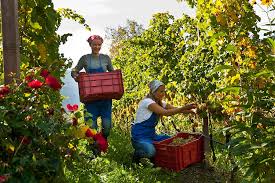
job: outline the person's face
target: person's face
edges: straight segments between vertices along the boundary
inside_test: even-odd
[[[163,85],[159,87],[154,94],[155,98],[159,100],[162,100],[164,98],[165,94],[165,85],[164,87]]]
[[[98,54],[100,50],[102,45],[102,41],[99,39],[94,39],[90,44],[91,50],[92,48],[92,53],[94,54]]]

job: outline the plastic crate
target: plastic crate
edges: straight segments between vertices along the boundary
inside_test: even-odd
[[[200,134],[178,133],[178,134],[168,139],[158,142],[154,142],[154,145],[156,149],[156,154],[154,159],[155,163],[155,165],[163,168],[171,170],[177,172],[192,164],[200,162],[204,159],[203,140],[203,136]],[[170,144],[174,139],[179,137],[182,138],[188,138],[190,135],[195,137],[195,139],[189,142],[184,144],[174,145]]]
[[[121,98],[124,92],[124,90],[122,76],[121,70],[115,70],[115,71],[99,73],[93,73],[91,74],[83,72],[80,72],[79,77],[79,83],[78,81],[79,91],[80,101],[84,103],[93,101],[97,100],[108,99],[117,99],[117,100]]]

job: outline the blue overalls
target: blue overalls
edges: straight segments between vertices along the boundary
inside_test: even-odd
[[[135,149],[134,156],[149,158],[155,157],[154,156],[156,152],[155,148],[153,144],[154,141],[161,141],[171,137],[167,135],[157,135],[156,132],[155,128],[158,122],[158,117],[156,113],[152,113],[152,114],[149,119],[146,120],[140,123],[134,124],[132,126],[131,133],[132,137],[131,141],[134,148]]]
[[[92,116],[90,117],[85,117],[85,121],[88,121],[91,117],[92,121],[92,125],[91,128],[96,129],[98,129],[97,118],[101,116],[102,124],[102,130],[103,136],[107,139],[108,135],[109,136],[112,125],[111,120],[112,104],[112,100],[110,99],[106,100],[98,100],[87,103],[85,103],[85,107],[88,113],[89,112]],[[94,73],[105,72],[102,66],[100,55],[99,54],[99,58],[100,66],[97,68],[92,68],[91,63],[91,56],[90,58],[90,62],[88,62],[88,73]]]

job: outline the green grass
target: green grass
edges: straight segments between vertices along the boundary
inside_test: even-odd
[[[82,183],[97,182],[117,182],[121,183],[142,182],[146,183],[159,182],[174,182],[176,174],[172,172],[163,170],[159,168],[153,168],[153,166],[150,162],[144,159],[140,165],[132,164],[132,156],[133,150],[130,139],[130,134],[124,133],[119,130],[114,128],[109,138],[109,147],[108,152],[99,157],[95,158],[87,152],[85,152],[84,156],[80,158],[78,162],[75,162],[71,165],[66,167],[65,172],[67,178],[69,182],[78,182]]]
[[[117,128],[113,128],[112,132],[109,138],[109,148],[107,153],[94,159],[93,155],[83,149],[83,156],[79,157],[79,161],[74,161],[73,164],[66,167],[65,172],[68,182],[92,183],[96,182],[125,183],[138,182],[149,183],[162,182],[160,183],[193,182],[191,183],[199,182],[205,182],[209,183],[213,182],[226,182],[227,176],[221,171],[214,167],[210,166],[206,167],[205,164],[196,164],[177,173],[170,171],[164,170],[158,167],[156,169],[148,160],[144,159],[140,165],[132,164],[132,156],[133,150],[130,139],[130,134],[122,131]],[[83,148],[83,146],[78,148]]]

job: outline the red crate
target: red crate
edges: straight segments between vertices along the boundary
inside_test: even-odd
[[[158,142],[154,142],[154,145],[156,149],[156,153],[154,161],[155,161],[155,165],[166,169],[172,170],[177,172],[194,163],[196,163],[200,162],[204,159],[203,142],[203,136],[200,134],[178,133],[178,134],[168,139]],[[190,135],[195,136],[195,140],[193,140],[185,144],[175,145],[169,145],[173,140],[174,139],[179,137],[184,138],[188,138],[189,136]]]
[[[121,70],[115,70],[115,71],[99,73],[95,73],[89,74],[84,72],[80,72],[79,77],[79,83],[78,81],[79,91],[80,101],[84,103],[86,102],[90,102],[95,100],[108,99],[117,99],[117,100],[121,98],[124,92],[124,90],[122,76]]]

